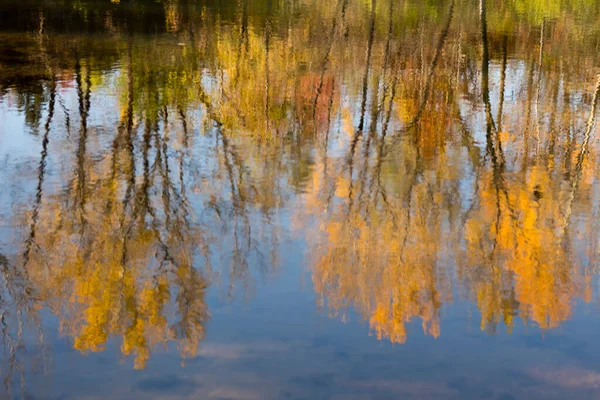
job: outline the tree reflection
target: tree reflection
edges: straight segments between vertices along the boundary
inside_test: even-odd
[[[594,131],[597,99],[597,86],[585,104],[569,105],[568,99],[580,90],[574,87],[563,93],[565,103],[558,101],[558,88],[567,83],[539,58],[537,62],[537,81],[530,78],[524,86],[519,80],[520,66],[508,63],[506,35],[500,43],[500,62],[492,67],[486,1],[481,1],[478,16],[481,52],[480,79],[472,73],[478,59],[470,55],[470,43],[463,41],[463,26],[442,32],[459,52],[456,63],[451,51],[440,57],[440,45],[426,49],[434,61],[429,72],[408,78],[423,62],[404,53],[396,76],[404,77],[400,88],[391,93],[402,117],[392,122],[396,128],[393,146],[385,143],[386,130],[378,130],[381,146],[371,156],[369,136],[360,141],[364,113],[356,102],[358,128],[346,145],[351,156],[349,167],[338,157],[322,155],[313,171],[313,177],[304,199],[321,234],[311,242],[314,286],[319,296],[318,304],[336,315],[353,307],[366,320],[377,337],[403,343],[406,339],[406,323],[416,318],[421,320],[426,334],[440,335],[439,313],[444,303],[451,302],[458,289],[476,304],[481,314],[481,328],[493,333],[502,322],[510,332],[516,315],[545,329],[555,328],[570,317],[577,297],[591,302],[593,261],[587,242],[568,236],[573,194],[577,190],[582,161],[588,154],[590,133]],[[568,145],[564,151],[557,151],[556,115],[558,111],[562,103],[566,124],[576,130],[586,120],[581,134],[569,135],[569,141],[579,137],[580,143]],[[592,220],[579,216],[577,230],[586,237],[596,237]],[[379,85],[375,83],[361,93],[371,92],[371,110],[377,109]],[[539,43],[531,42],[543,54],[547,20],[542,18]],[[386,116],[373,112],[371,126],[389,127]],[[505,93],[507,86],[524,90],[512,99],[507,99]],[[490,82],[491,70],[500,77],[499,88],[492,90]],[[492,96],[497,96],[497,118],[493,117]],[[584,213],[588,197],[579,199],[580,213]],[[534,108],[539,111],[520,113],[515,110]],[[553,95],[544,98],[546,84]],[[535,138],[530,137],[530,127],[536,130]],[[575,157],[572,147],[581,148]],[[351,155],[362,154],[357,161]],[[576,166],[569,167],[574,157]]]
[[[90,18],[64,4],[22,12],[38,32],[9,64],[31,60],[27,70],[7,69],[0,81],[1,97],[15,105],[41,144],[31,183],[32,196],[15,200],[12,230],[17,250],[0,256],[3,283],[0,304],[9,377],[25,369],[19,358],[22,322],[30,318],[40,333],[39,310],[46,307],[60,320],[60,330],[80,352],[103,351],[111,338],[119,338],[121,354],[132,357],[136,368],[145,368],[153,349],[173,343],[184,359],[196,357],[209,317],[207,289],[220,280],[229,297],[252,295],[257,277],[272,274],[282,262],[279,249],[286,230],[294,230],[308,241],[312,277],[320,308],[344,318],[356,309],[378,338],[404,343],[410,321],[420,320],[427,335],[441,335],[444,305],[464,296],[479,309],[481,328],[493,334],[503,323],[510,332],[517,316],[544,329],[555,328],[571,316],[577,299],[591,301],[597,251],[596,118],[600,82],[586,41],[574,39],[587,24],[585,6],[538,15],[539,8],[497,0],[481,0],[477,9],[454,0],[433,4],[342,0],[311,5],[240,1],[233,16],[225,9],[184,1],[168,0],[156,7],[138,5],[139,15],[128,15],[120,1],[104,5],[82,3]],[[64,42],[55,10],[68,14],[74,29],[108,33],[104,39],[78,34]],[[148,24],[161,27],[153,38],[143,34]],[[580,36],[598,39],[596,26]],[[510,25],[516,14],[524,17],[522,24]],[[285,222],[292,207],[291,226]]]

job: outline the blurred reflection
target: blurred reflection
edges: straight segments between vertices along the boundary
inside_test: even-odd
[[[457,289],[474,301],[481,314],[481,328],[493,332],[502,321],[510,332],[516,315],[545,329],[554,328],[569,318],[576,297],[591,302],[597,238],[597,226],[590,212],[596,213],[591,169],[586,167],[595,126],[600,81],[588,89],[595,80],[591,75],[581,87],[559,72],[561,63],[543,63],[545,52],[553,52],[544,43],[548,22],[543,19],[539,38],[529,46],[540,54],[527,68],[520,61],[508,64],[508,37],[501,35],[498,64],[491,64],[486,1],[481,0],[479,11],[479,44],[462,42],[464,26],[451,28],[453,5],[449,6],[446,25],[439,35],[437,48],[423,49],[420,57],[432,60],[428,71],[411,81],[420,61],[403,54],[402,84],[390,89],[404,125],[390,146],[384,140],[389,122],[378,99],[381,84],[375,79],[371,90],[371,130],[367,136],[362,133],[363,113],[348,145],[348,158],[323,156],[314,168],[312,182],[304,201],[314,213],[321,235],[314,242],[313,279],[320,303],[336,313],[352,307],[361,313],[377,336],[401,343],[406,340],[406,323],[419,317],[427,334],[439,336],[441,304],[451,301]],[[478,62],[469,55],[468,45],[478,45],[482,50],[480,81],[473,72]],[[500,78],[493,91],[490,82],[491,73]],[[574,201],[579,209],[577,218],[573,214]],[[587,173],[587,188],[580,187]],[[440,59],[440,49],[448,55]],[[577,228],[577,238],[570,233]]]
[[[119,337],[122,355],[133,357],[135,368],[144,368],[154,348],[174,341],[183,359],[196,357],[209,317],[206,295],[210,284],[226,287],[227,297],[253,294],[257,276],[274,274],[280,263],[279,246],[286,231],[294,231],[308,242],[308,257],[319,307],[344,318],[352,308],[364,318],[377,338],[404,344],[409,322],[419,318],[425,333],[436,337],[443,332],[443,306],[458,297],[468,299],[479,309],[482,330],[494,333],[502,323],[510,332],[517,316],[544,329],[555,328],[571,316],[576,299],[592,301],[598,249],[598,214],[596,118],[600,88],[594,50],[588,45],[600,35],[592,16],[599,6],[583,1],[570,1],[571,7],[556,9],[533,3],[480,0],[476,9],[463,2],[338,1],[318,3],[240,0],[217,5],[210,2],[167,0],[153,6],[122,1],[44,4],[8,2],[0,7],[1,18],[16,10],[20,18],[7,18],[0,64],[1,106],[16,109],[41,149],[29,176],[10,170],[2,172],[3,179],[22,182],[27,192],[1,211],[11,222],[9,235],[2,237],[0,304],[8,379],[26,368],[19,359],[24,320],[32,321],[43,348],[40,310],[46,308],[59,318],[60,330],[80,352],[102,351],[112,337]]]

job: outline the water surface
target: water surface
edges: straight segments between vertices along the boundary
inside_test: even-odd
[[[77,1],[5,0],[0,3],[0,292],[2,398],[57,399],[551,399],[600,397],[598,266],[600,251],[600,195],[597,109],[600,95],[600,3],[592,0],[533,1],[301,0],[247,0]]]

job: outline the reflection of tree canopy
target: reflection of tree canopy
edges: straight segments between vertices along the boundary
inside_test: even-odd
[[[199,258],[207,258],[206,235],[200,227],[190,226],[188,204],[173,174],[175,168],[168,129],[158,129],[159,121],[147,113],[143,121],[134,121],[134,88],[131,67],[127,76],[127,99],[116,134],[106,151],[99,153],[88,144],[97,133],[88,124],[92,86],[89,65],[82,66],[77,62],[75,80],[79,111],[78,136],[74,144],[73,174],[65,177],[67,185],[62,192],[46,195],[44,181],[47,147],[43,152],[39,167],[38,187],[22,262],[30,280],[38,290],[40,298],[61,318],[61,331],[74,338],[74,346],[83,351],[99,351],[111,335],[117,334],[123,337],[122,351],[126,355],[134,353],[137,367],[142,367],[149,355],[149,347],[168,338],[176,340],[184,356],[194,356],[208,312],[204,303],[205,278],[195,266]],[[172,295],[180,318],[169,326],[163,314]],[[47,124],[51,123],[56,94],[52,94]],[[44,138],[45,147],[51,138],[46,130]],[[163,109],[163,123],[167,123],[167,109]]]
[[[469,46],[461,41],[462,27],[450,27],[447,40],[443,30],[437,43],[447,55],[438,57],[439,48],[424,49],[436,63],[419,75],[419,58],[403,54],[400,86],[393,91],[400,116],[400,137],[392,140],[393,146],[384,141],[388,119],[378,98],[381,85],[371,88],[365,120],[370,111],[370,130],[349,128],[348,156],[334,157],[323,154],[314,166],[312,182],[305,199],[309,209],[314,210],[321,235],[315,242],[313,279],[322,304],[337,312],[352,306],[367,319],[378,337],[402,343],[406,338],[405,322],[420,317],[426,334],[439,335],[439,313],[442,303],[453,298],[448,284],[455,280],[481,311],[482,328],[493,332],[502,320],[510,331],[515,314],[546,329],[556,327],[569,317],[576,297],[590,300],[596,238],[596,223],[586,215],[590,207],[592,164],[588,163],[600,85],[584,90],[557,71],[562,67],[545,62],[548,23],[543,22],[536,50],[537,57],[525,65],[508,61],[508,39],[500,39],[500,63],[492,64],[486,3],[482,0],[478,26],[483,61],[469,58]],[[492,88],[490,78],[493,73],[500,78]],[[572,214],[576,198],[579,218]],[[571,233],[574,227],[580,233],[575,238]],[[593,75],[587,74],[588,83],[594,82]],[[507,98],[508,88],[517,93]],[[474,75],[480,65],[481,79]],[[446,16],[452,21],[452,8]],[[375,69],[370,74],[382,74]]]
[[[481,327],[493,333],[501,321],[511,330],[516,315],[547,330],[568,319],[576,298],[591,299],[597,224],[593,179],[597,147],[594,141],[598,88],[589,44],[598,38],[598,27],[589,23],[595,6],[592,1],[536,2],[481,1],[477,10],[465,2],[336,1],[316,3],[238,0],[234,13],[202,2],[168,0],[154,4],[122,2],[57,2],[54,7],[23,7],[23,29],[32,32],[0,53],[2,98],[15,103],[42,144],[31,204],[13,218],[24,238],[19,253],[0,257],[4,282],[0,300],[18,306],[20,315],[34,316],[45,305],[60,317],[61,329],[80,351],[101,351],[111,336],[121,337],[121,350],[143,368],[153,347],[170,340],[176,342],[183,357],[194,357],[209,315],[204,293],[214,279],[223,278],[231,296],[239,285],[249,294],[257,264],[263,274],[277,264],[283,206],[303,201],[294,211],[294,228],[307,235],[319,304],[335,314],[356,308],[379,337],[404,343],[407,323],[417,317],[428,334],[439,336],[441,308],[459,294],[470,298],[481,312]],[[71,29],[107,35],[64,34],[57,10],[70,16]],[[49,171],[59,175],[61,186],[48,182]],[[212,265],[217,258],[227,267],[219,269]],[[149,20],[156,29],[147,36]]]

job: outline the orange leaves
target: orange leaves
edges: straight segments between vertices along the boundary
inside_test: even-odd
[[[501,186],[494,183],[493,174],[482,175],[480,183],[480,203],[477,212],[473,212],[465,225],[465,236],[469,251],[478,256],[469,259],[463,268],[469,268],[470,284],[474,284],[478,303],[482,312],[482,330],[491,322],[498,323],[502,314],[509,323],[517,310],[507,311],[504,306],[517,307],[523,318],[530,319],[545,329],[555,328],[569,317],[573,299],[578,293],[581,279],[577,267],[568,263],[569,255],[561,244],[560,230],[562,219],[560,184],[552,179],[548,170],[535,165],[521,177],[506,174]],[[477,274],[476,271],[486,271],[493,268],[491,273]],[[478,257],[481,261],[474,263]]]
[[[438,206],[438,202],[430,202],[425,185],[414,188],[408,193],[417,204],[413,209],[406,209],[398,197],[389,198],[383,207],[363,206],[359,201],[363,188],[356,182],[336,178],[338,181],[336,195],[343,202],[335,207],[332,215],[325,218],[320,222],[321,234],[314,244],[313,282],[320,299],[332,312],[337,313],[352,307],[366,320],[378,339],[384,339],[403,344],[406,340],[406,324],[416,318],[421,319],[425,333],[436,337],[440,334],[439,312],[443,299],[448,299],[447,286],[437,273],[436,261],[440,247],[440,223],[434,211]],[[339,187],[354,185],[354,201],[348,200],[349,190],[341,192]]]

